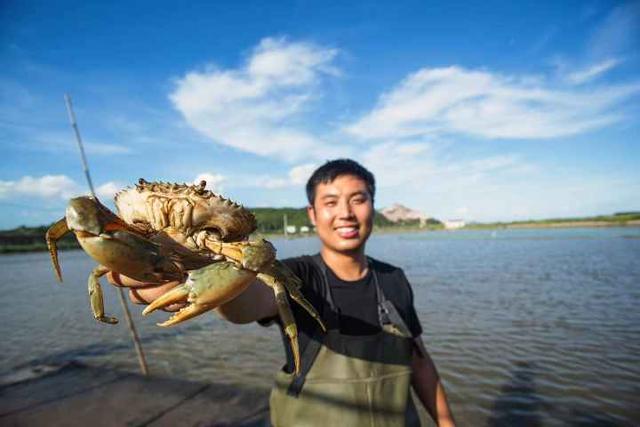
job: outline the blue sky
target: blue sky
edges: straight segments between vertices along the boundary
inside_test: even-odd
[[[213,188],[249,206],[305,206],[304,183],[313,169],[328,159],[349,156],[361,162],[375,173],[378,181],[377,207],[401,203],[437,218],[484,221],[590,215],[640,209],[640,113],[640,2],[561,2],[407,2],[370,4],[353,2],[192,2],[176,8],[176,2],[49,2],[5,1],[0,9],[0,142],[3,153],[0,174],[0,228],[45,224],[62,217],[66,199],[88,191],[63,101],[64,92],[72,95],[93,178],[101,198],[109,201],[115,190],[134,183],[139,177],[187,183],[205,177]]]

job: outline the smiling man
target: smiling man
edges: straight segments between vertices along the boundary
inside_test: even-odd
[[[294,363],[287,337],[282,333],[288,363],[277,374],[270,400],[271,422],[276,426],[378,425],[383,426],[420,425],[410,391],[412,387],[421,402],[439,426],[450,426],[454,423],[444,390],[435,367],[421,340],[422,329],[414,308],[412,290],[401,269],[366,256],[365,247],[372,230],[374,214],[375,179],[370,172],[353,160],[340,159],[328,162],[316,170],[307,183],[308,215],[322,244],[320,254],[282,260],[303,282],[302,292],[318,311],[327,327],[327,333],[322,332],[317,323],[298,304],[291,304],[298,329],[302,363],[301,375],[293,375]],[[268,287],[256,282],[237,298],[217,308],[218,315],[234,323],[246,323],[256,321],[265,326],[280,322],[273,292]],[[174,283],[158,287],[134,290],[133,300],[144,303],[153,300]],[[124,285],[133,285],[124,278]]]
[[[454,425],[445,392],[433,363],[422,343],[421,336],[422,330],[414,307],[411,288],[402,270],[366,256],[365,247],[373,227],[375,186],[374,176],[357,162],[347,159],[329,161],[314,172],[307,183],[308,215],[322,244],[320,254],[287,259],[282,261],[304,281],[303,294],[318,309],[328,328],[326,335],[320,331],[317,323],[295,303],[292,308],[299,330],[299,340],[302,356],[302,372],[300,376],[293,375],[293,358],[284,333],[283,337],[288,360],[282,371],[278,372],[270,401],[271,421],[276,426],[315,425],[399,425],[418,425],[419,421],[410,393],[411,387],[434,420],[441,426]],[[278,321],[273,295],[266,286],[253,286],[242,296],[218,309],[219,314],[232,321],[241,323],[256,320],[265,325]]]

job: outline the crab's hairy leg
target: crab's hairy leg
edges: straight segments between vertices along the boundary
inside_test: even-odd
[[[99,265],[90,273],[88,280],[88,288],[91,306],[94,317],[98,321],[110,324],[115,324],[119,322],[116,317],[105,316],[104,309],[104,301],[101,286],[99,282],[99,278],[110,271],[107,267]]]
[[[314,318],[321,328],[323,332],[327,331],[326,327],[319,314],[313,306],[304,296],[300,291],[298,287],[294,286],[290,286],[288,282],[283,283],[292,299],[306,310],[309,315]]]
[[[224,255],[224,256],[237,262],[241,262],[243,257],[242,251],[242,247],[238,244],[232,244],[226,243],[210,238],[205,238],[202,242],[207,249],[214,253]]]
[[[304,296],[300,291],[300,287],[301,281],[286,265],[276,260],[268,269],[257,276],[268,285],[273,288],[275,283],[282,283],[285,287],[292,299],[307,311],[308,314],[316,320],[324,332],[326,332],[326,327],[317,311],[309,301]]]
[[[279,315],[282,322],[284,331],[289,339],[294,361],[295,372],[296,376],[300,374],[301,365],[298,338],[297,326],[286,296],[287,294],[285,287],[281,283],[271,280],[269,284],[263,274],[258,274],[258,278],[263,281],[273,289]]]
[[[62,278],[61,269],[59,263],[57,247],[57,241],[70,231],[67,225],[66,218],[62,218],[52,225],[47,231],[45,236],[47,245],[52,262],[58,281],[62,282]]]
[[[275,249],[271,243],[263,239],[259,239],[254,241],[232,242],[223,242],[210,238],[205,237],[202,242],[205,247],[212,252],[223,255],[227,258],[240,264],[244,268],[256,272],[260,272],[267,266],[274,262],[276,253]]]

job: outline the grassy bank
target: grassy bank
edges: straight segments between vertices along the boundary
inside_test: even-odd
[[[539,220],[531,220],[507,222],[481,223],[472,223],[467,225],[465,229],[498,229],[521,228],[560,228],[583,227],[600,227],[623,226],[640,226],[640,212],[623,212],[610,215],[604,215],[589,217],[567,218],[558,218]]]

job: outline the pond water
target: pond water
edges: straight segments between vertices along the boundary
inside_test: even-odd
[[[403,267],[414,289],[416,307],[424,329],[424,340],[447,387],[454,413],[460,425],[640,425],[640,228],[600,228],[435,232],[374,235],[367,246],[369,255]],[[61,261],[65,283],[57,284],[46,252],[0,256],[0,274],[4,299],[0,312],[0,331],[3,343],[0,355],[0,375],[19,367],[76,360],[91,365],[138,371],[137,361],[114,287],[104,285],[107,312],[124,320],[116,326],[98,324],[91,317],[86,291],[86,277],[95,264],[81,251],[61,252]],[[169,316],[162,312],[142,319],[140,306],[131,306],[152,374],[267,388],[284,358],[279,332],[274,327],[265,328],[254,325],[232,325],[208,314],[167,330],[154,325]],[[318,251],[318,241],[312,237],[288,240],[273,239],[280,258]]]

